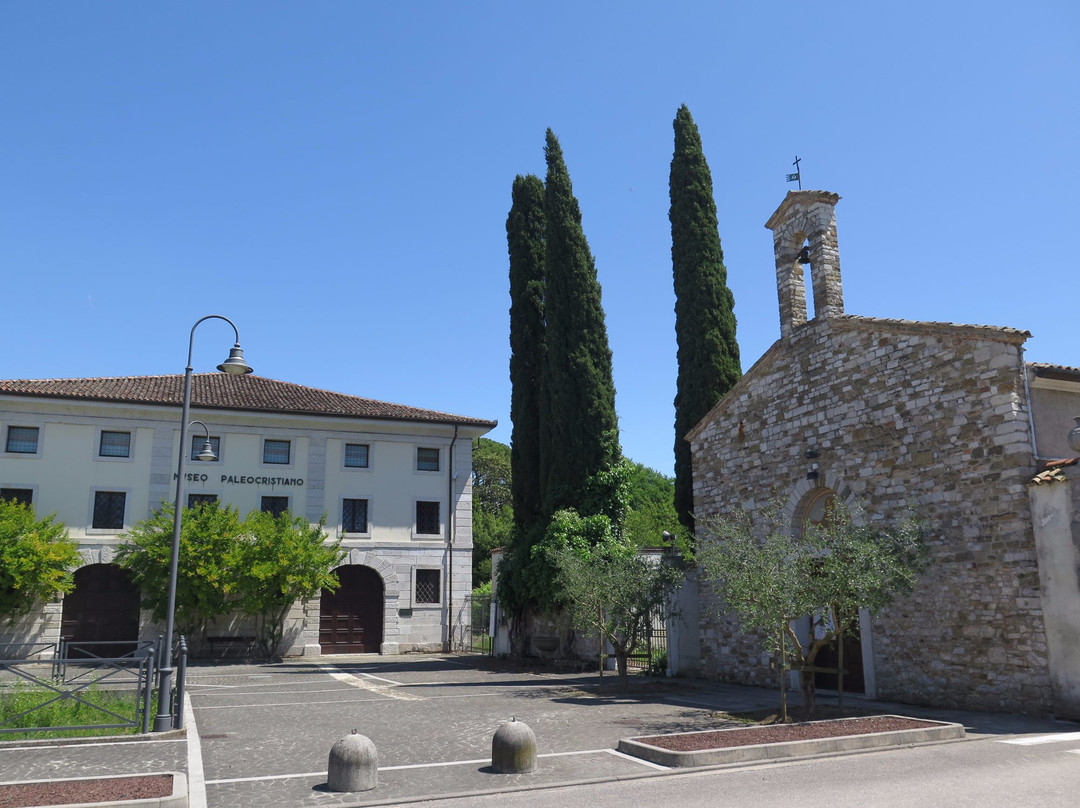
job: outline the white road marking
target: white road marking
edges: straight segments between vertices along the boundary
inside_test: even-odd
[[[326,771],[311,772],[224,779],[206,781],[206,785],[219,785],[246,782],[255,782],[286,779],[302,779],[328,776]],[[612,749],[593,749],[567,752],[538,754],[537,758],[549,758],[595,754],[608,754],[656,769],[668,771],[668,768],[624,754]],[[468,765],[477,765],[490,764],[490,758],[478,759],[377,767],[379,772],[383,772]]]
[[[1069,732],[1067,733],[1058,733],[1046,735],[1002,740],[1001,743],[1020,745],[1037,745],[1050,743],[1080,741],[1080,732]]]
[[[670,772],[671,768],[640,758],[620,752],[616,749],[611,749],[607,752],[617,757],[658,770]]]
[[[330,666],[320,666],[320,669],[336,680],[350,685],[357,688],[367,690],[391,698],[402,700],[423,700],[423,697],[401,692],[395,692],[396,688],[378,684],[338,670]]]

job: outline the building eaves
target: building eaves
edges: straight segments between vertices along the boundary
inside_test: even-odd
[[[497,422],[358,397],[257,376],[207,373],[194,375],[192,381],[192,408],[283,413],[365,419],[377,419],[494,428]],[[153,376],[26,380],[0,380],[0,394],[45,398],[178,407],[182,404],[183,375]]]

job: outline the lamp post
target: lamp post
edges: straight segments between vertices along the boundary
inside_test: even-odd
[[[189,350],[183,385],[182,409],[174,508],[174,517],[164,646],[162,650],[159,684],[158,711],[154,724],[154,732],[166,731],[172,727],[172,654],[180,541],[183,506],[182,499],[185,463],[189,449],[187,445],[193,368],[192,361],[195,330],[204,321],[210,319],[222,319],[233,327],[236,340],[227,360],[216,367],[220,371],[234,375],[250,374],[253,369],[244,361],[243,352],[239,344],[238,330],[233,322],[222,315],[208,315],[196,321],[191,330],[189,341]],[[197,458],[201,460],[213,459],[212,449],[207,456],[209,445],[209,433],[207,429],[207,441]]]

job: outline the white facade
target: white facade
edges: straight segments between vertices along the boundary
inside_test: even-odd
[[[348,552],[343,566],[362,566],[378,574],[364,587],[383,585],[381,626],[368,617],[367,637],[379,636],[378,646],[361,649],[389,653],[442,649],[460,620],[469,621],[463,600],[471,592],[471,446],[494,422],[393,405],[251,376],[196,375],[191,418],[206,423],[219,460],[185,463],[184,503],[208,496],[246,512],[284,508],[315,523],[327,514],[326,532]],[[31,500],[38,515],[54,513],[80,547],[85,565],[110,563],[123,533],[174,497],[180,426],[181,376],[0,382],[0,495]],[[63,604],[45,604],[13,627],[0,627],[0,641],[55,642],[76,623]],[[283,655],[320,653],[320,598],[295,606],[287,620]],[[161,631],[141,615],[139,636],[150,639]],[[197,452],[204,440],[204,432],[197,424],[188,430]],[[222,635],[244,631],[239,623],[215,628]]]

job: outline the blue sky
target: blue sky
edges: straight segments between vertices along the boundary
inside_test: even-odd
[[[414,2],[7,2],[0,6],[0,240],[2,379],[182,373],[191,324],[207,313],[234,319],[249,361],[260,375],[367,397],[499,420],[492,437],[509,443],[508,290],[505,222],[515,173],[543,173],[544,131],[550,126],[560,138],[603,289],[624,451],[630,458],[671,474],[675,351],[668,187],[674,113],[685,102],[698,123],[712,172],[744,370],[780,335],[770,236],[763,224],[782,199],[794,155],[802,157],[803,187],[836,191],[846,312],[861,315],[1011,326],[1029,330],[1028,359],[1079,366],[1076,258],[1070,255],[1080,213],[1075,177],[1080,125],[1080,4],[1066,0],[874,3]],[[207,322],[196,333],[195,370],[208,371],[225,357],[233,335],[224,323]]]

